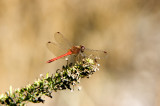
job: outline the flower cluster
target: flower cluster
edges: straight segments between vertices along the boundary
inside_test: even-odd
[[[77,62],[74,64],[70,64],[62,67],[62,69],[58,69],[55,74],[54,76],[53,73],[50,77],[48,73],[47,72],[46,77],[43,77],[43,75],[39,75],[42,77],[36,81],[32,84],[20,89],[16,89],[13,93],[12,91],[12,87],[10,87],[10,91],[5,93],[0,96],[0,104],[3,105],[9,105],[13,106],[22,105],[22,106],[26,104],[27,102],[38,103],[42,102],[43,104],[44,100],[42,98],[43,95],[47,96],[51,98],[52,98],[52,94],[51,96],[52,91],[55,91],[68,89],[72,91],[73,91],[74,86],[80,83],[81,78],[87,77],[88,79],[96,70],[100,70],[98,68],[99,64],[95,63],[97,62],[89,58],[83,58],[81,62]],[[81,89],[79,88],[78,88],[79,90]]]

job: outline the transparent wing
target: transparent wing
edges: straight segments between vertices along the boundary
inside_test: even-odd
[[[63,54],[68,52],[68,51],[71,47],[71,45],[68,41],[60,32],[56,32],[54,35],[54,36],[53,40],[52,40],[47,43],[47,47],[55,56],[59,56]],[[51,42],[54,41],[56,42]]]
[[[59,56],[67,52],[68,51],[63,50],[59,45],[54,42],[49,41],[47,44],[47,48],[56,56]]]
[[[102,50],[94,50],[86,48],[84,51],[84,55],[88,57],[95,58],[101,58],[107,55],[107,52]]]
[[[68,40],[63,36],[64,35],[59,32],[56,32],[54,35],[54,37],[57,43],[58,43],[60,47],[66,50],[70,49],[72,46]]]

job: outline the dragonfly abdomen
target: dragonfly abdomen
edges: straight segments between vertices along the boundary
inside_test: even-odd
[[[46,62],[49,63],[50,63],[61,58],[72,54],[72,52],[70,51],[62,55],[52,59]]]

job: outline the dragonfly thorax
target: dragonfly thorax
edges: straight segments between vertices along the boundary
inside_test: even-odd
[[[79,45],[81,46],[74,46],[69,50],[74,54],[79,54],[80,52],[84,52],[85,48],[86,47]]]

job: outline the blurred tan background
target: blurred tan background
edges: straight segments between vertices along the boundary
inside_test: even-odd
[[[53,57],[53,55],[46,47],[46,42],[50,40],[53,34],[58,31],[64,34],[65,37],[75,44],[83,44],[89,48],[95,49],[108,50],[108,56],[102,58],[100,71],[96,72],[90,79],[83,79],[80,85],[82,89],[80,92],[76,90],[75,92],[65,91],[61,91],[54,93],[52,99],[45,97],[45,104],[27,104],[30,106],[42,105],[43,106],[83,106],[160,106],[160,65],[160,1],[156,0],[56,0],[0,0],[0,80],[0,93],[3,93],[8,90],[11,84],[14,88],[20,88],[30,83],[33,83],[35,79],[39,78],[39,74],[46,74],[47,72],[54,73],[54,70],[61,67],[66,62],[62,60],[49,64],[44,63],[49,59]]]

